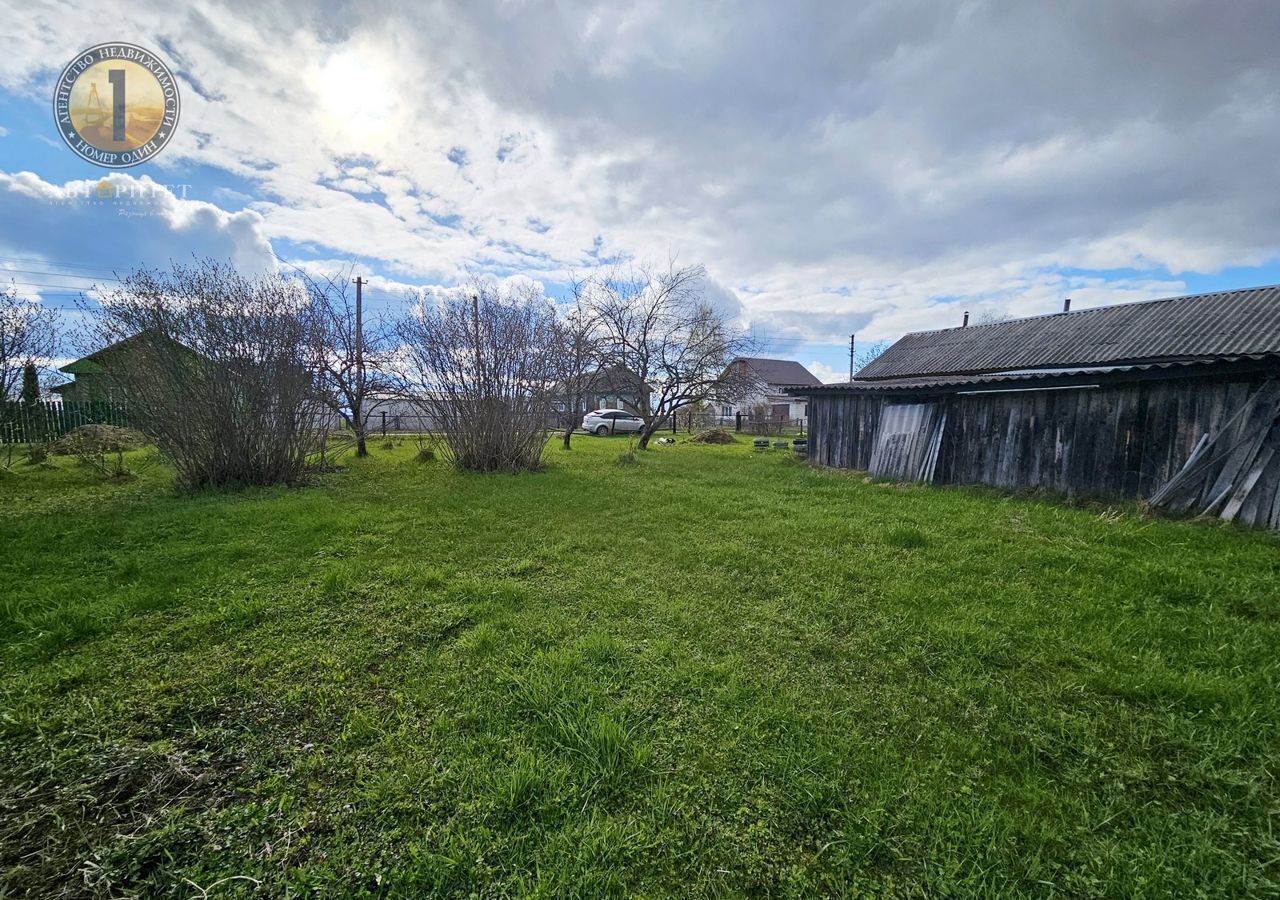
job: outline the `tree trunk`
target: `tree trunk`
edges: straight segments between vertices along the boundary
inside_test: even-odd
[[[363,413],[363,401],[358,399],[352,405],[351,423],[356,440],[356,457],[365,457],[369,454],[366,445],[367,429],[366,418]]]
[[[571,449],[571,437],[574,431],[574,426],[571,422],[567,429],[563,432],[563,446],[566,450]]]
[[[656,429],[656,419],[654,425],[644,428],[640,433],[639,441],[637,446],[639,450],[647,450],[649,441]]]

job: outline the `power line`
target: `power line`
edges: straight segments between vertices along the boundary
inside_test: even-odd
[[[81,275],[77,273],[63,272],[54,272],[24,269],[8,269],[0,268],[0,275],[11,273],[46,276],[87,281],[109,281],[120,282],[119,277]]]
[[[17,287],[31,288],[41,293],[62,293],[76,295],[89,292],[94,286],[90,285],[80,286],[62,284],[52,284],[41,282],[21,280],[11,280],[9,283]]]
[[[33,263],[44,265],[51,265],[66,269],[83,269],[91,271],[108,272],[114,275],[115,270],[108,267],[88,265],[81,263],[62,262],[51,260],[47,257],[33,256],[6,256],[0,255],[0,260],[24,264]]]

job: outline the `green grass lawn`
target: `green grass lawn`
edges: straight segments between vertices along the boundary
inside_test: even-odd
[[[127,484],[102,484],[64,458],[0,478],[0,896],[231,896],[258,895],[809,896],[817,895],[1274,896],[1280,891],[1276,774],[1280,742],[1280,544],[1274,536],[971,491],[880,485],[739,445],[656,447],[627,467],[616,463],[628,440],[579,437],[570,453],[553,446],[540,475],[478,477],[415,461],[412,444],[379,450],[306,488],[177,497],[160,467]]]

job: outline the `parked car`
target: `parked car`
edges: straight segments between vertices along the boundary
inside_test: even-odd
[[[585,431],[600,435],[605,435],[617,433],[637,433],[643,429],[644,423],[641,417],[623,410],[609,409],[601,409],[589,412],[584,417],[581,426]]]

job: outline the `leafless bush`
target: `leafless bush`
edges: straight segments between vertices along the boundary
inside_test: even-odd
[[[306,293],[297,284],[273,275],[248,277],[217,261],[206,260],[189,267],[175,265],[168,271],[139,270],[122,279],[121,286],[90,312],[87,340],[95,349],[125,340],[104,375],[113,394],[126,400],[136,425],[176,467],[178,484],[188,490],[295,482],[301,478],[318,447],[325,415],[310,367],[317,356]]]
[[[438,427],[441,451],[458,468],[474,471],[524,471],[538,468],[545,445],[558,359],[557,323],[554,310],[533,285],[504,288],[478,279],[470,283],[467,294],[419,304],[395,325],[405,390]]]

